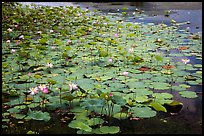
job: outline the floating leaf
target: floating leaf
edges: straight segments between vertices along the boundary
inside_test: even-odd
[[[166,83],[158,82],[155,82],[151,83],[150,87],[156,89],[161,90],[165,90],[170,88],[170,84]]]
[[[112,116],[115,118],[120,119],[118,120],[122,119],[125,119],[129,117],[130,116],[126,113],[120,112],[118,113],[116,113]]]
[[[190,88],[191,86],[184,84],[180,84],[179,86],[183,88]]]
[[[194,98],[198,97],[196,93],[191,91],[183,91],[178,93],[183,97],[190,98]]]
[[[11,108],[7,110],[8,112],[12,113],[16,113],[20,112],[20,109],[13,107],[15,108]]]
[[[120,128],[115,126],[102,126],[101,128],[100,126],[100,131],[104,134],[115,134],[119,132],[120,130]]]
[[[56,81],[50,78],[48,78],[47,81],[48,83],[53,85],[57,83]]]
[[[157,102],[154,102],[150,103],[150,106],[154,108],[156,111],[160,111],[167,112],[166,108],[159,103]]]
[[[27,115],[19,114],[13,114],[12,116],[17,119],[22,119]]]
[[[68,126],[75,129],[79,129],[84,131],[91,132],[92,130],[92,128],[88,126],[88,125],[83,122],[79,120],[74,120],[70,122]]]
[[[104,122],[104,120],[100,118],[90,118],[92,119],[88,120],[88,124],[91,126],[101,124],[105,123]]]
[[[28,111],[28,115],[31,119],[36,120],[42,120],[46,121],[46,122],[50,120],[51,117],[50,116],[48,112],[37,111],[33,111],[29,109]]]
[[[133,116],[135,117],[144,118],[148,118],[156,116],[156,111],[154,111],[150,108],[148,107],[134,107],[132,108],[133,112]]]
[[[125,99],[124,100],[122,96],[114,95],[114,93],[112,99],[113,103],[120,105],[125,105],[127,103]]]

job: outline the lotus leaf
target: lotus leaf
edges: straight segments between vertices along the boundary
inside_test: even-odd
[[[130,87],[128,88],[144,88],[145,86],[146,85],[142,82],[129,82],[126,84]]]
[[[83,122],[79,120],[74,120],[70,122],[68,126],[75,129],[79,129],[84,131],[91,132],[92,130],[92,128],[88,126],[88,125]]]
[[[134,107],[132,108],[133,112],[133,116],[135,117],[144,118],[148,118],[156,116],[156,111],[154,111],[150,108],[148,107]]]
[[[92,119],[88,120],[88,124],[91,126],[98,125],[99,124],[103,124],[104,122],[104,120],[100,118],[90,118]]]
[[[48,112],[37,111],[33,111],[29,109],[27,114],[31,119],[38,120],[42,120],[46,121],[46,122],[50,120],[51,117],[50,116]]]
[[[179,85],[181,88],[185,88],[186,89],[192,87],[190,86],[185,84],[181,84]]]
[[[91,111],[94,111],[97,107],[97,109],[101,109],[105,104],[105,101],[102,99],[92,98],[94,99],[87,99],[83,101],[80,105],[81,106],[84,108],[86,108]]]
[[[166,108],[159,103],[157,102],[154,102],[150,103],[150,106],[154,108],[156,111],[160,111],[167,112]]]
[[[185,91],[186,89],[179,86],[172,86],[172,89],[178,91]]]
[[[126,113],[120,112],[118,113],[116,113],[112,116],[115,118],[120,119],[118,120],[122,119],[125,119],[129,117],[130,116]]]
[[[173,98],[173,95],[168,93],[153,93],[152,96],[157,98],[160,99],[169,99]]]
[[[8,112],[13,113],[19,113],[20,111],[20,109],[13,107],[15,108],[11,108],[7,110]]]
[[[126,104],[127,103],[125,99],[122,98],[124,97],[117,95],[114,94],[112,98],[113,103],[120,105],[121,105],[121,106]]]
[[[115,134],[119,132],[120,130],[120,128],[115,126],[102,126],[101,128],[100,126],[100,131],[104,134]]]
[[[27,115],[19,114],[13,114],[12,116],[17,119],[22,119]]]
[[[187,91],[183,91],[178,93],[183,97],[190,98],[194,98],[198,97],[196,93],[195,92]]]
[[[152,88],[160,90],[165,90],[170,88],[170,84],[166,83],[158,82],[153,82],[152,84],[151,82],[150,88]]]

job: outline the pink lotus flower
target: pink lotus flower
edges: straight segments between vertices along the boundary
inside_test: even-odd
[[[70,40],[68,40],[67,43],[70,44],[73,42]]]
[[[20,40],[17,40],[16,43],[16,45],[19,45],[20,44]]]
[[[123,72],[122,75],[127,76],[128,76],[128,72]]]
[[[51,33],[55,31],[51,30],[50,30]]]
[[[113,60],[114,59],[110,58],[109,57],[108,62],[112,62]]]
[[[47,63],[47,66],[51,68],[53,67],[53,64],[51,63]]]
[[[44,94],[48,93],[48,87],[45,85],[41,85],[41,83],[38,87]]]
[[[5,41],[8,43],[10,43],[10,40]]]
[[[34,95],[38,93],[38,87],[32,87],[34,88],[30,88],[30,92],[32,92],[29,94]]]
[[[19,25],[14,25],[15,28],[19,27],[17,26]]]
[[[11,53],[15,53],[16,51],[17,50],[13,49],[12,48]]]
[[[113,97],[113,93],[111,91],[109,95],[111,97]]]
[[[70,85],[69,83],[70,91],[69,89],[70,93],[72,90],[77,90],[78,88],[76,84],[71,83]]]
[[[118,36],[117,32],[115,35],[114,33],[114,37],[118,37]]]
[[[190,59],[181,59],[183,63],[188,64],[186,63],[190,62]]]
[[[48,88],[45,88],[41,91],[45,94],[49,93],[48,92]]]
[[[31,73],[29,71],[28,76],[31,76]]]

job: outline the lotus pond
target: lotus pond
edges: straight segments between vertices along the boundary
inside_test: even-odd
[[[126,11],[125,7],[116,17],[114,14],[105,14],[96,10],[83,9],[79,7],[67,6],[56,7],[29,5],[23,5],[13,2],[4,2],[2,5],[2,126],[4,134],[43,134],[47,133],[84,134],[120,134],[133,133],[137,134],[158,133],[180,133],[172,129],[183,129],[182,133],[194,133],[187,128],[184,128],[182,122],[174,122],[173,118],[182,113],[186,103],[190,101],[198,99],[202,102],[202,63],[202,37],[196,34],[192,34],[185,29],[178,28],[184,23],[178,23],[172,19],[170,27],[163,23],[153,24],[155,23],[131,22],[125,21]],[[158,130],[150,131],[151,127],[158,126],[166,126],[168,123],[173,124],[171,131],[166,131],[164,127]],[[135,18],[146,15],[137,11],[133,13]],[[185,99],[185,103],[178,100]]]

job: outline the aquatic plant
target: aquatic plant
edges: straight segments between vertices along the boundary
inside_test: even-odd
[[[122,133],[119,126],[113,126],[113,120],[137,120],[154,117],[160,112],[169,113],[178,112],[182,109],[183,103],[175,101],[174,93],[186,98],[198,98],[197,93],[190,90],[192,85],[202,86],[202,64],[186,64],[191,61],[189,57],[194,57],[197,61],[202,61],[202,55],[200,38],[193,36],[195,38],[188,38],[191,34],[183,31],[179,33],[179,28],[175,26],[166,26],[165,24],[143,23],[134,23],[120,20],[122,19],[113,15],[105,15],[100,12],[84,10],[79,7],[39,7],[34,4],[32,8],[13,2],[5,2],[2,6],[2,82],[3,86],[2,91],[2,97],[10,99],[2,104],[5,108],[3,112],[3,123],[9,122],[11,117],[19,121],[32,120],[51,122],[54,120],[52,113],[60,113],[60,117],[69,113],[70,120],[64,120],[68,127],[79,130],[76,133],[109,134]],[[178,51],[178,53],[171,53],[172,49]],[[126,12],[121,13],[125,16],[129,14]],[[10,127],[4,124],[3,129]],[[178,110],[173,110],[176,105]],[[177,24],[173,20],[172,24]],[[188,44],[184,41],[188,39]]]

